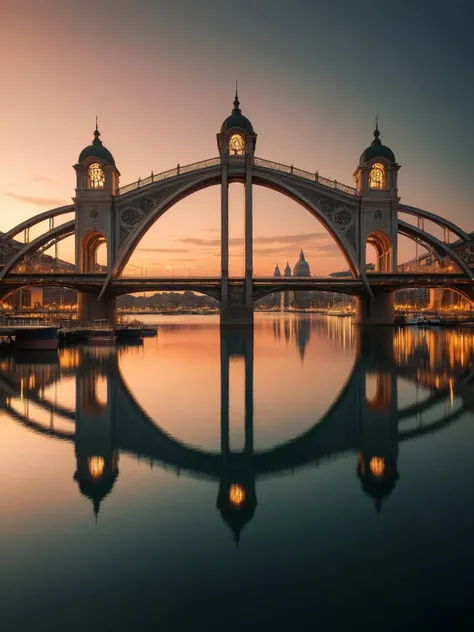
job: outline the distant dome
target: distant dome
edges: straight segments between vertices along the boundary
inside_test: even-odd
[[[310,268],[308,263],[305,259],[304,253],[301,248],[299,259],[294,268],[293,272],[293,276],[300,277],[306,277],[310,276]]]
[[[239,129],[249,134],[254,134],[254,130],[252,124],[246,117],[242,115],[240,108],[240,104],[237,92],[233,103],[234,107],[231,114],[223,123],[220,131],[224,134],[233,129]]]
[[[290,277],[292,276],[292,272],[288,262],[287,262],[284,273],[285,278],[286,277]]]
[[[273,276],[276,277],[280,277],[282,276],[278,264],[277,264],[275,268]]]
[[[384,158],[394,163],[396,162],[394,154],[390,148],[382,144],[380,140],[380,134],[377,124],[374,134],[374,139],[370,146],[361,154],[360,159],[360,164],[367,162],[375,158]]]
[[[83,149],[79,156],[78,162],[80,163],[89,158],[97,158],[101,160],[110,165],[115,166],[115,161],[110,151],[104,146],[99,138],[100,133],[96,126],[94,133],[94,139],[91,145],[88,146]]]

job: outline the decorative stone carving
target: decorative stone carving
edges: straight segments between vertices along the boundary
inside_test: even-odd
[[[353,217],[351,211],[347,208],[340,208],[335,212],[334,216],[334,220],[337,225],[343,228],[348,226],[352,223]]]
[[[121,215],[121,220],[124,225],[128,227],[133,227],[139,223],[143,215],[137,211],[137,210],[133,208],[129,208],[124,210]]]

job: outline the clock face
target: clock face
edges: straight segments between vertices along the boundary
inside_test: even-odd
[[[99,163],[95,163],[89,166],[88,173],[89,184],[90,188],[103,188],[105,183],[105,177],[102,168]]]
[[[245,142],[243,137],[239,134],[235,134],[230,137],[229,142],[229,149],[232,153],[236,154],[240,154],[240,155],[244,153],[245,146]]]
[[[377,163],[373,165],[373,166],[370,172],[369,180],[370,182],[370,187],[373,189],[383,189],[385,185],[385,178],[384,169],[383,165]]]

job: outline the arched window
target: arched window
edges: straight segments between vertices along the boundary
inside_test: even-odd
[[[229,149],[232,153],[240,155],[244,154],[245,144],[244,138],[239,134],[235,134],[230,137],[229,142]]]
[[[102,168],[99,163],[91,164],[88,170],[88,176],[89,188],[100,188],[98,189],[104,188],[105,181],[105,177]]]
[[[375,163],[372,167],[369,176],[369,187],[372,189],[382,190],[386,188],[386,184],[385,169],[383,165],[379,163]]]

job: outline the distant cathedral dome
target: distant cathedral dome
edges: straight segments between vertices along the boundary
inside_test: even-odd
[[[388,147],[382,144],[380,140],[380,132],[378,128],[378,122],[376,128],[374,132],[374,139],[370,146],[364,151],[360,157],[359,165],[371,160],[375,158],[384,158],[388,160],[393,163],[396,162],[394,154],[392,150]]]
[[[310,273],[310,268],[308,263],[305,259],[304,253],[301,248],[299,259],[294,268],[293,272],[293,276],[298,277],[307,277],[311,276]]]
[[[109,165],[115,166],[115,161],[110,151],[105,147],[100,139],[99,140],[100,133],[96,125],[94,133],[94,139],[91,145],[88,146],[83,149],[79,156],[78,163],[82,162],[87,158],[97,158],[103,161]]]
[[[273,276],[276,277],[280,277],[282,276],[278,264],[276,264],[276,265]]]

